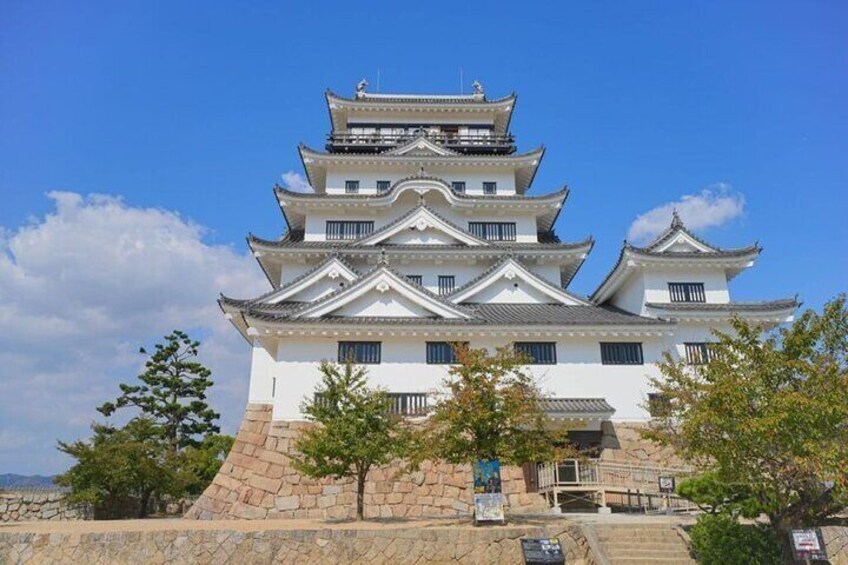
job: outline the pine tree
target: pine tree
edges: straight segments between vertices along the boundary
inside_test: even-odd
[[[130,406],[139,407],[143,416],[149,418],[160,428],[162,436],[173,453],[186,446],[199,446],[197,436],[218,433],[220,429],[216,422],[220,415],[211,409],[206,401],[206,390],[212,386],[211,371],[196,361],[200,343],[191,339],[186,333],[176,330],[164,337],[165,343],[155,344],[155,350],[145,364],[145,371],[137,377],[143,384],[136,385],[120,384],[121,395],[113,402],[108,402],[99,407],[98,411],[108,417],[118,409]],[[148,354],[142,347],[139,353]]]

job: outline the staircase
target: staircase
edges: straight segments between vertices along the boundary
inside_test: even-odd
[[[666,565],[694,565],[698,563],[690,556],[687,543],[670,524],[596,524],[591,527],[600,550],[604,553],[610,565],[645,565],[649,564]]]

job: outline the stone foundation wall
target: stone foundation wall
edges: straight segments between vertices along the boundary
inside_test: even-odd
[[[232,450],[212,483],[189,511],[185,518],[201,519],[332,518],[351,518],[355,516],[355,485],[352,481],[318,480],[303,476],[295,471],[288,456],[299,430],[310,424],[293,422],[271,422],[271,405],[253,404],[248,406]],[[425,462],[417,473],[403,474],[397,464],[371,470],[366,488],[364,513],[367,518],[403,518],[469,515],[472,509],[472,476],[470,466]],[[511,512],[542,512],[548,509],[541,495],[527,492],[522,470],[518,467],[503,467],[502,472],[502,486]]]
[[[0,522],[5,522],[77,520],[91,519],[92,515],[90,508],[83,505],[71,505],[66,502],[64,493],[60,492],[23,491],[0,491]]]
[[[596,561],[580,527],[559,520],[539,525],[514,525],[498,527],[436,526],[426,524],[373,528],[365,527],[304,529],[259,528],[251,530],[226,522],[218,522],[222,527],[202,529],[185,527],[154,531],[141,529],[129,531],[116,528],[110,531],[32,531],[26,532],[0,531],[0,562],[11,565],[51,563],[84,563],[89,565],[160,564],[164,563],[235,565],[278,563],[291,564],[376,564],[417,563],[445,564],[522,563],[519,537],[559,538],[569,565],[594,565]]]
[[[672,448],[662,446],[656,443],[643,439],[639,432],[646,427],[646,423],[632,422],[604,422],[602,425],[603,437],[601,445],[602,449],[600,459],[605,461],[674,468],[686,468],[692,466],[678,457]]]

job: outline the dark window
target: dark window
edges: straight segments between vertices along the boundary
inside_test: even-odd
[[[466,187],[466,183],[463,181],[453,181],[451,184],[453,190],[458,193],[465,193]]]
[[[409,281],[418,285],[423,285],[423,280],[422,275],[406,275],[406,277]]]
[[[440,295],[445,295],[449,294],[453,292],[455,287],[455,276],[451,275],[438,275],[438,286]]]
[[[359,180],[346,180],[345,183],[345,193],[358,193],[359,189]]]
[[[705,302],[704,283],[668,283],[671,298],[671,302],[697,302],[701,303]]]
[[[517,353],[525,355],[529,358],[529,363],[539,365],[556,364],[556,344],[553,342],[516,342],[513,347]]]
[[[492,195],[497,193],[497,182],[483,182],[483,192],[488,195]]]
[[[326,238],[329,240],[351,240],[366,236],[373,232],[374,226],[374,221],[337,221],[331,220],[326,222]]]
[[[485,240],[500,241],[516,241],[516,224],[513,222],[469,222],[469,232],[473,235]]]
[[[701,365],[709,362],[711,358],[710,344],[701,342],[699,343],[684,343],[685,348],[686,362],[691,365]]]
[[[377,182],[377,192],[380,193],[384,193],[388,191],[390,187],[390,181],[382,180],[378,181]]]
[[[650,416],[656,418],[668,416],[670,412],[670,401],[668,397],[660,393],[648,393],[648,409]]]
[[[435,342],[426,342],[426,360],[427,364],[457,364],[455,346],[467,346],[467,343]]]
[[[349,361],[361,364],[379,364],[381,361],[381,342],[339,342],[338,347],[338,362],[345,363]]]
[[[643,364],[643,359],[642,344],[637,342],[600,342],[602,364],[609,365],[639,365]]]

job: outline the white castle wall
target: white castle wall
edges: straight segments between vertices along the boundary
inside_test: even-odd
[[[681,267],[673,268],[654,268],[650,271],[639,271],[633,274],[628,281],[614,296],[612,302],[618,307],[636,314],[645,315],[647,310],[644,306],[645,302],[666,303],[671,301],[668,286],[669,282],[699,282],[704,284],[706,303],[720,304],[729,303],[730,299],[727,279],[723,268],[711,268]]]
[[[360,193],[367,194],[376,194],[377,181],[388,180],[393,184],[420,171],[421,165],[410,164],[405,166],[394,165],[381,167],[372,165],[367,168],[359,166],[345,165],[334,166],[327,171],[326,190],[327,194],[345,194],[345,180],[358,180],[360,184]],[[483,182],[497,182],[497,190],[500,195],[515,194],[515,179],[514,172],[508,167],[491,168],[486,172],[480,172],[480,170],[453,166],[455,167],[426,167],[425,171],[429,175],[443,179],[449,183],[453,181],[466,181],[466,193],[483,195]]]
[[[271,355],[261,346],[254,346],[254,368],[251,378],[250,403],[270,403],[274,405],[274,419],[301,419],[300,405],[304,398],[312,395],[320,377],[317,362],[323,359],[336,361],[339,340],[370,340],[382,342],[382,360],[380,364],[366,366],[371,383],[393,392],[430,392],[439,387],[447,372],[447,365],[427,365],[425,354],[425,341],[449,341],[463,338],[439,336],[418,337],[378,336],[376,330],[372,336],[347,337],[306,337],[273,339],[266,344],[276,355]],[[615,420],[642,420],[649,417],[641,406],[650,390],[648,378],[659,374],[652,361],[659,359],[663,350],[673,346],[674,340],[656,337],[642,338],[645,365],[623,366],[601,365],[599,341],[640,341],[636,338],[556,337],[558,365],[535,365],[528,368],[547,395],[576,398],[603,397],[616,409]],[[493,348],[511,341],[530,340],[553,341],[549,339],[517,335],[511,340],[505,338],[471,337],[467,339],[472,347]],[[693,328],[693,332],[703,335],[706,330]]]

